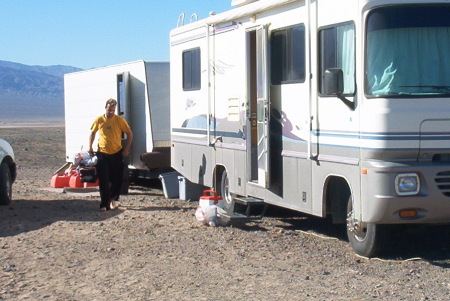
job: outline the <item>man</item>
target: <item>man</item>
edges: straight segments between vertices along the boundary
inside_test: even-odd
[[[98,149],[97,156],[98,160],[96,165],[98,175],[101,201],[100,206],[100,211],[104,211],[117,208],[115,201],[118,201],[121,189],[121,185],[123,176],[123,157],[128,156],[133,138],[133,134],[130,127],[124,118],[115,114],[117,102],[115,99],[107,99],[105,107],[105,114],[100,116],[95,119],[91,127],[91,132],[89,138],[89,152],[93,153],[92,145],[94,141],[97,131],[99,131]],[[122,149],[122,136],[124,132],[127,138],[126,144]]]

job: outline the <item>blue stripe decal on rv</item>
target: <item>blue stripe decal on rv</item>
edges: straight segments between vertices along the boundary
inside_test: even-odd
[[[423,140],[450,140],[450,132],[446,132],[444,133],[440,132],[414,133],[403,133],[369,132],[356,132],[334,131],[312,131],[312,134],[317,137],[330,137],[351,138],[355,138],[365,140]]]
[[[450,133],[388,133],[366,133],[350,132],[346,132],[318,131],[312,131],[312,134],[317,137],[330,137],[349,138],[365,140],[380,140],[378,141],[388,140],[392,141],[393,140],[403,141],[418,140],[416,141],[425,140],[450,140]],[[207,135],[207,129],[181,128],[174,128],[171,132],[178,133],[198,134]],[[234,138],[239,138],[244,139],[244,135],[243,132],[235,132],[217,131],[211,130],[210,133],[220,136]]]
[[[220,136],[229,138],[233,138],[244,139],[245,137],[242,131],[238,132],[234,132],[218,131],[211,130],[209,134],[216,136]],[[184,128],[175,128],[171,130],[174,133],[181,133],[207,135],[207,130],[202,129]]]
[[[380,133],[372,132],[374,133],[368,132],[356,132],[334,131],[323,131],[319,130],[317,131],[312,131],[312,134],[317,137],[332,137],[347,138],[351,138],[373,140],[417,140],[420,138],[420,134],[416,133],[386,133],[378,132]]]
[[[450,133],[385,133],[367,132],[363,133],[355,132],[331,131],[313,131],[312,134],[319,139],[319,143],[315,142],[311,142],[315,145],[319,144],[322,146],[349,149],[356,149],[374,151],[405,151],[418,150],[418,147],[372,147],[331,143],[320,143],[320,137],[334,137],[352,139],[358,139],[363,143],[364,140],[381,141],[416,141],[418,142],[422,140],[433,141],[450,141]],[[236,132],[216,131],[211,130],[209,134],[216,136],[220,136],[229,138],[244,139],[243,132]],[[177,128],[172,130],[172,133],[182,133],[207,136],[207,130],[203,129],[185,128]],[[290,141],[296,143],[306,143],[307,141],[301,139],[295,140],[283,136],[283,141]],[[447,149],[449,148],[421,148],[422,151],[427,151]],[[187,138],[177,137],[176,140],[183,140]]]
[[[205,129],[195,129],[189,128],[191,129],[183,128],[176,128],[172,129],[172,132],[179,133],[197,134],[207,135],[207,130]]]

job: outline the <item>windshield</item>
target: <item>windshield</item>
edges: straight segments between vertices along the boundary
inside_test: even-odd
[[[450,95],[450,5],[428,7],[422,6],[408,7],[404,6],[375,9],[369,16],[367,25],[366,92],[367,96],[398,96],[402,97],[417,96],[437,96]]]

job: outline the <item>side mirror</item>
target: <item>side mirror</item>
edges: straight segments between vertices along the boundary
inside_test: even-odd
[[[352,110],[355,110],[356,106],[355,102],[349,100],[342,95],[344,91],[344,86],[343,73],[342,69],[336,68],[330,68],[325,70],[323,77],[323,95],[335,96],[339,99]]]
[[[343,77],[343,73],[342,69],[336,68],[328,68],[330,69],[326,69],[323,78],[323,94],[328,95],[334,95],[338,96],[342,94],[344,89]]]

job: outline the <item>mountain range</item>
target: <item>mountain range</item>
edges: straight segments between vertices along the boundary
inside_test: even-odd
[[[64,119],[64,74],[83,70],[76,67],[59,65],[49,66],[32,66],[23,64],[0,60],[0,121],[9,120],[30,120],[53,119]]]

